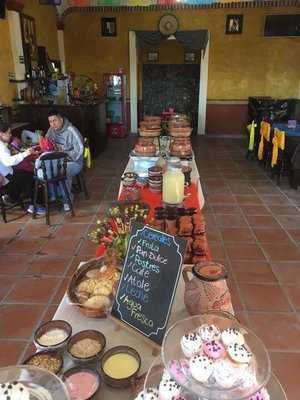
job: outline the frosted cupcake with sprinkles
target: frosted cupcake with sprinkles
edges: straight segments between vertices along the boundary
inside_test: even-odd
[[[185,356],[189,358],[196,354],[200,353],[202,349],[202,340],[199,334],[195,332],[190,332],[182,337],[181,342],[181,347],[183,352]]]

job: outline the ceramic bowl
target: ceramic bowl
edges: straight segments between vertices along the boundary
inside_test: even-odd
[[[124,388],[130,386],[135,379],[139,371],[141,364],[141,359],[139,353],[134,349],[130,347],[126,346],[117,346],[107,351],[103,356],[101,360],[101,366],[100,364],[101,372],[102,376],[107,385],[117,388]],[[138,366],[135,372],[125,378],[118,379],[110,376],[106,374],[104,370],[105,362],[112,356],[116,354],[120,354],[122,353],[128,354],[135,358],[137,362]]]
[[[34,340],[35,346],[39,349],[43,350],[48,349],[58,350],[59,349],[63,349],[72,335],[72,329],[71,325],[67,322],[62,320],[51,320],[47,322],[46,322],[38,327],[35,332],[34,335]],[[50,331],[56,330],[56,329],[64,331],[66,334],[66,338],[63,340],[57,343],[52,345],[48,345],[42,344],[39,340],[43,335]]]
[[[101,358],[101,357],[105,350],[106,343],[106,339],[104,335],[100,332],[96,330],[84,330],[79,332],[72,336],[68,343],[67,348],[67,352],[70,357],[73,361],[78,362],[94,362]],[[72,348],[74,344],[84,339],[92,339],[97,341],[101,345],[101,349],[95,354],[91,356],[87,357],[81,357],[77,356],[72,353]]]

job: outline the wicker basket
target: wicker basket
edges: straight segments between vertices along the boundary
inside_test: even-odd
[[[76,288],[80,282],[84,280],[87,272],[91,270],[99,268],[107,263],[104,257],[100,257],[100,258],[92,260],[86,263],[77,270],[72,277],[72,278],[67,290],[67,295],[70,303],[77,307],[80,312],[88,317],[97,318],[105,318],[107,315],[109,310],[106,307],[97,309],[91,308],[86,307],[79,303],[75,292]],[[113,299],[111,299],[111,306],[113,302]]]

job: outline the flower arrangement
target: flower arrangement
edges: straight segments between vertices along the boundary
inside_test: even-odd
[[[144,224],[148,216],[149,208],[147,205],[139,203],[118,203],[117,205],[109,208],[107,214],[106,218],[97,221],[97,228],[89,234],[89,238],[95,243],[99,244],[97,251],[98,256],[103,254],[108,247],[114,250],[119,259],[123,260],[126,254],[130,235],[133,223],[138,222]]]

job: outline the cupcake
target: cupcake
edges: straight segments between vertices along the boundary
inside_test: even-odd
[[[8,382],[0,385],[0,399],[19,400],[29,400],[30,398],[30,393],[28,389],[21,383],[17,382]]]
[[[239,363],[244,363],[249,364],[251,360],[252,356],[252,354],[243,343],[243,345],[241,345],[237,343],[232,343],[227,347],[227,351],[230,357],[234,362]]]
[[[215,380],[216,384],[222,388],[226,388],[227,389],[233,387],[241,378],[241,374],[243,370],[235,366],[234,365],[230,360],[225,359],[223,360],[219,360],[215,362],[214,366],[213,377]]]
[[[165,381],[161,381],[160,385],[159,386],[159,400],[178,400],[180,396],[181,388],[173,379],[172,379]]]
[[[191,358],[189,362],[190,372],[193,378],[199,382],[203,383],[207,382],[211,375],[212,375],[214,368],[214,364],[212,360],[205,356],[197,355],[195,355],[195,356]]]
[[[202,348],[202,342],[201,338],[199,334],[194,332],[192,332],[183,336],[181,340],[181,346],[182,350],[186,357],[190,358],[191,357],[196,354],[200,352]]]
[[[216,340],[211,340],[213,341],[205,342],[203,346],[203,350],[204,354],[210,358],[215,359],[219,359],[223,357],[225,353],[225,349],[223,345],[220,341]]]
[[[206,342],[214,340],[218,340],[220,337],[220,333],[219,329],[216,326],[212,325],[204,324],[199,327],[198,332],[202,340],[202,341]]]
[[[258,392],[256,393],[247,400],[270,400],[270,396],[268,392],[265,388],[263,388]]]
[[[221,334],[221,338],[224,345],[227,346],[231,344],[232,343],[237,343],[241,345],[243,345],[245,341],[244,339],[244,335],[241,333],[239,329],[235,328],[228,328],[224,330],[223,330]]]
[[[138,398],[135,400],[159,400],[159,396],[158,391],[156,388],[148,388],[139,394],[140,395],[142,394],[143,397]]]

